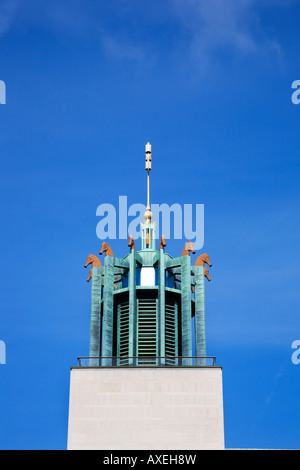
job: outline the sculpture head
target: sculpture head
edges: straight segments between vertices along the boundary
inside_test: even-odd
[[[90,254],[89,254],[87,258],[87,261],[85,265],[84,266],[86,269],[93,261],[94,255]]]
[[[164,249],[166,245],[166,238],[164,234],[162,234],[160,241],[159,249]]]
[[[186,252],[185,254],[191,255],[190,254],[191,251],[194,255],[195,253],[193,246],[193,243],[190,241],[186,243],[184,247],[184,252]]]
[[[100,261],[98,257],[92,254],[89,254],[87,258],[87,261],[85,265],[83,266],[86,268],[91,264],[96,267],[98,267],[102,266]]]
[[[98,253],[101,255],[108,250],[109,246],[106,242],[103,242],[101,246],[101,251]]]
[[[134,239],[132,235],[129,235],[128,246],[132,249],[136,249],[135,247],[135,243]]]
[[[210,262],[210,261],[209,257],[207,253],[202,253],[197,259],[195,263],[195,266],[204,266],[205,262],[210,267],[213,265]]]
[[[101,246],[101,252],[100,250],[99,254],[102,255],[104,251],[105,252],[105,256],[113,256],[113,253],[111,248],[109,244],[105,242],[103,242]]]
[[[204,273],[205,277],[209,280],[207,281],[211,281],[211,278],[209,276],[209,272],[207,268],[205,266],[204,269]]]
[[[211,265],[209,257],[207,253],[203,253],[205,254],[201,255],[204,263],[208,264],[209,267],[212,267],[212,263]]]

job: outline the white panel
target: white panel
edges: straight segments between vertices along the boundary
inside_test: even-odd
[[[155,286],[155,268],[151,267],[145,267],[141,268],[141,280],[140,285],[143,286]]]
[[[222,369],[218,367],[188,368],[149,368],[145,367],[127,368],[72,368],[71,372],[68,439],[68,449],[143,450],[224,449],[223,399],[222,384]]]

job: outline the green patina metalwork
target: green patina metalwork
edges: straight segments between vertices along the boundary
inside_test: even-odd
[[[191,296],[191,275],[190,256],[181,256],[181,300],[182,322],[182,356],[192,356],[192,336],[191,319],[192,315]],[[187,364],[188,366],[188,359],[186,359]]]
[[[104,282],[103,305],[103,332],[102,337],[103,341],[102,346],[102,357],[113,357],[113,335],[114,303],[114,257],[108,256],[105,257],[104,276]]]
[[[128,349],[130,358],[137,355],[137,308],[136,285],[136,273],[137,263],[136,250],[132,249],[129,258],[129,274],[128,278],[129,290],[129,336],[128,340],[129,342],[129,347]]]
[[[142,250],[143,251],[151,250],[155,250],[155,225],[151,223],[146,224],[146,223],[142,225],[141,230]],[[148,240],[149,244],[146,244]]]
[[[164,250],[160,248],[159,252],[158,265],[158,322],[158,355],[162,357],[166,356],[165,341],[165,282],[165,259]]]
[[[176,365],[177,358],[182,357],[182,365],[191,365],[190,359],[193,355],[193,328],[192,315],[195,315],[194,329],[195,337],[195,356],[206,356],[205,320],[204,263],[211,265],[206,252],[198,258],[195,266],[191,266],[190,253],[194,253],[191,240],[186,243],[180,257],[173,258],[165,252],[166,238],[163,234],[157,251],[155,235],[156,224],[152,222],[152,216],[150,202],[150,184],[149,175],[152,160],[151,145],[147,143],[145,149],[147,180],[147,207],[144,215],[145,221],[141,225],[141,251],[136,252],[135,243],[131,235],[129,239],[130,253],[123,258],[114,257],[109,244],[103,243],[100,254],[106,253],[104,267],[93,267],[92,274],[91,311],[90,332],[90,357],[102,357],[101,365],[110,366],[110,358],[116,355],[120,364],[139,365],[134,362],[130,363],[128,358],[143,357],[143,365],[152,356],[162,365],[160,358],[167,364]]]
[[[92,276],[91,299],[91,307],[90,330],[90,340],[89,357],[99,357],[101,354],[101,303],[102,281],[102,277],[104,270],[102,267],[94,267],[92,270]]]
[[[205,315],[204,266],[191,266],[191,259],[189,255],[173,258],[162,249],[155,250],[150,236],[148,248],[137,252],[134,248],[123,259],[106,255],[104,267],[94,267],[92,273],[91,317],[90,328],[90,357],[99,357],[106,358],[117,355],[122,364],[129,357],[144,357],[151,356],[171,358],[181,356],[186,357],[182,365],[191,365],[188,358],[193,356],[192,333],[192,314],[195,314],[195,356],[206,356]],[[155,285],[140,285],[141,268],[155,270]],[[102,359],[102,365],[109,365],[109,359]],[[193,299],[191,289],[193,284],[195,294]],[[143,237],[141,246],[146,246]],[[152,235],[153,239],[155,234],[153,225]]]
[[[206,345],[205,322],[205,303],[204,272],[204,267],[200,266],[196,266],[193,268],[195,275],[195,356],[206,357]],[[206,359],[199,359],[200,362]],[[198,365],[203,365],[202,363]]]

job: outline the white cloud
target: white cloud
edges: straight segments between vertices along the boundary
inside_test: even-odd
[[[80,0],[48,0],[44,2],[40,0],[0,0],[0,36],[6,33],[11,27],[19,7],[21,20],[29,25],[37,23],[41,24],[46,28],[54,28],[59,31],[85,36],[89,35],[96,40],[100,38],[103,50],[107,56],[117,60],[129,60],[141,63],[160,56],[167,60],[178,59],[177,48],[184,51],[185,59],[192,58],[203,67],[210,64],[219,51],[243,54],[260,54],[267,50],[280,57],[281,49],[276,39],[269,38],[260,23],[258,8],[263,4],[267,8],[266,0],[169,0],[161,10],[156,8],[146,1],[144,5],[136,0],[129,2],[117,1],[108,7],[100,2],[96,5]],[[145,30],[145,24],[153,24],[153,31],[161,31],[164,24],[166,27],[166,36],[152,34],[151,29]],[[293,0],[273,0],[278,8],[285,2]],[[174,24],[178,26],[178,36],[173,38]],[[171,27],[169,37],[167,27]]]
[[[270,39],[266,36],[260,23],[257,7],[257,0],[173,0],[174,13],[178,16],[181,23],[190,37],[190,50],[192,55],[198,60],[202,60],[204,64],[211,60],[211,54],[227,48],[231,52],[237,52],[245,54],[253,54],[267,50],[274,50],[276,54],[280,53],[280,45],[276,40]]]
[[[9,29],[17,11],[19,4],[19,0],[2,0],[1,4],[0,5],[0,36],[4,35]]]
[[[120,38],[114,37],[103,31],[102,32],[102,43],[105,54],[115,59],[120,60],[131,60],[139,62],[143,61],[145,57],[145,53],[143,48],[141,46],[129,43],[128,41],[122,40]]]

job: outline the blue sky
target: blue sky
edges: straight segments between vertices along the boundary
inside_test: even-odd
[[[212,282],[206,285],[207,354],[217,356],[217,363],[223,366],[225,442],[227,448],[300,448],[299,405],[300,366],[292,363],[292,341],[300,339],[299,246],[300,221],[299,106],[292,103],[292,81],[300,79],[299,38],[300,5],[294,0],[177,0],[153,1],[2,0],[0,6],[0,79],[6,83],[6,105],[0,105],[1,199],[1,294],[0,339],[6,343],[6,364],[0,365],[0,449],[66,449],[67,438],[69,372],[77,357],[88,355],[90,292],[83,266],[89,253],[99,253],[101,242],[96,235],[96,208],[103,203],[117,204],[119,195],[128,195],[128,204],[145,203],[144,145],[149,140],[152,145],[151,201],[156,203],[205,204],[205,242],[202,250],[209,253],[213,266],[210,270]],[[128,252],[127,240],[115,240],[110,243],[117,256],[122,257]],[[167,251],[173,256],[180,255],[185,240],[168,240]]]

